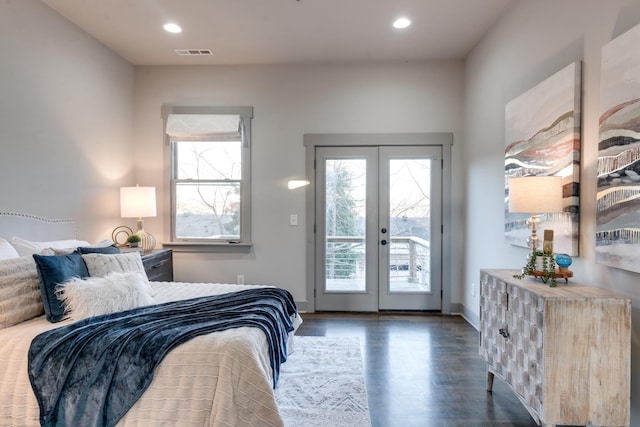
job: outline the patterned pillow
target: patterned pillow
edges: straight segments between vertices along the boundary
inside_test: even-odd
[[[34,260],[30,257],[20,257],[0,261],[0,330],[44,314],[44,309],[40,292],[39,285],[38,276]]]
[[[130,253],[110,254],[103,254],[91,253],[82,255],[91,277],[103,277],[112,272],[137,272],[146,280],[148,280],[142,261],[141,257],[139,252],[128,252]]]

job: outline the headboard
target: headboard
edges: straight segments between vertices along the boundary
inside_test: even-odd
[[[77,239],[77,219],[48,219],[33,215],[23,213],[7,212],[0,212],[0,236],[8,240],[13,236],[17,236],[28,240],[37,241],[44,241],[68,239]]]

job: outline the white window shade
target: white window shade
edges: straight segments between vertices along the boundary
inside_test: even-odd
[[[205,141],[228,140],[241,140],[243,136],[243,123],[240,115],[206,114],[169,114],[167,119],[166,132],[169,136],[171,141]]]

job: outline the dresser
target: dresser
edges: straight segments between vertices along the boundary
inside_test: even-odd
[[[630,420],[631,300],[601,289],[583,285],[573,281],[552,288],[531,277],[516,279],[517,270],[486,270],[480,273],[480,355],[487,363],[487,390],[491,391],[495,375],[507,383],[537,423],[547,426],[558,425],[629,426]]]
[[[143,265],[149,281],[173,281],[173,272],[172,249],[160,249],[151,251],[141,256]]]

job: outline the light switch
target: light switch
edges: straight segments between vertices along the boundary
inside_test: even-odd
[[[297,226],[298,224],[298,215],[296,214],[291,214],[290,217],[290,225],[293,226]]]

